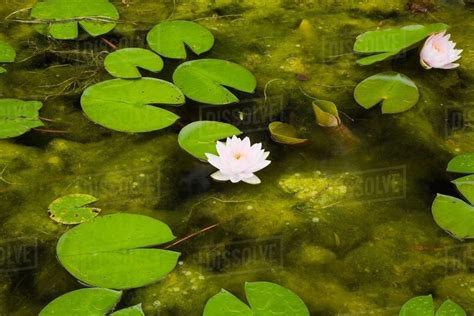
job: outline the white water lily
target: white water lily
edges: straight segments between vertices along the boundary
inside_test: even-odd
[[[230,181],[233,183],[237,183],[241,181],[251,184],[258,184],[262,182],[254,173],[267,167],[272,162],[265,159],[269,156],[269,152],[263,151],[261,143],[251,145],[249,137],[247,137],[242,140],[235,136],[227,139],[226,143],[221,142],[217,142],[217,147],[218,156],[207,153],[206,155],[210,164],[219,169],[219,170],[211,175],[212,178],[218,181]]]
[[[450,40],[450,34],[446,35],[446,31],[442,31],[444,32],[437,33],[430,36],[426,41],[420,55],[420,60],[423,67],[427,69],[435,68],[444,69],[453,69],[459,67],[459,63],[454,63],[461,58],[461,53],[464,51],[455,49],[456,45],[457,44]]]

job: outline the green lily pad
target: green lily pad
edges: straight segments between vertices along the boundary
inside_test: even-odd
[[[248,93],[253,93],[257,84],[255,76],[245,68],[237,64],[222,60],[212,59],[203,59],[186,62],[182,64],[178,67],[173,75],[173,81],[183,92],[189,98],[198,102],[215,105],[222,105],[240,101],[237,97],[225,87],[231,88]]]
[[[184,96],[180,90],[171,83],[159,79],[149,78],[144,78],[137,80],[133,80],[115,79],[99,83],[88,88],[84,92],[81,99],[82,109],[89,119],[98,124],[110,129],[123,132],[138,133],[154,131],[162,129],[172,125],[179,119],[179,116],[170,111],[153,106],[152,104],[157,104],[177,106],[184,104],[185,100]]]
[[[417,86],[411,79],[404,75],[396,72],[383,72],[370,77],[361,82],[355,89],[354,96],[358,104],[367,109],[369,109],[380,103],[382,107],[382,113],[387,114],[400,113],[408,110],[417,104],[420,96]]]
[[[125,48],[112,52],[105,58],[104,65],[106,70],[113,76],[118,78],[133,79],[143,77],[137,67],[153,72],[160,72],[163,68],[164,64],[161,57],[149,50],[138,48]]]
[[[432,211],[435,222],[443,229],[455,237],[460,240],[470,239],[474,238],[474,207],[460,199],[446,195],[438,194],[433,203],[432,207]]]
[[[432,295],[428,295],[424,296],[415,297],[406,302],[402,307],[400,311],[399,316],[452,316],[466,316],[465,311],[457,304],[450,300],[446,300],[439,308],[435,313],[435,307],[433,301]]]
[[[184,127],[179,133],[178,140],[180,147],[195,157],[202,160],[207,160],[206,153],[217,154],[216,145],[217,141],[226,138],[242,134],[242,132],[236,127],[230,124],[212,121],[197,121],[199,122],[194,122]]]
[[[312,103],[312,105],[318,125],[325,127],[336,127],[341,125],[341,121],[337,107],[334,103],[330,101],[321,100],[317,100]]]
[[[147,40],[149,47],[162,56],[169,58],[180,59],[184,59],[187,57],[186,46],[190,48],[195,54],[199,55],[210,50],[214,44],[214,37],[208,29],[194,22],[188,21],[181,21],[164,21],[154,27],[147,35]]]
[[[474,175],[467,175],[469,176],[462,177],[452,181],[456,186],[460,193],[467,199],[469,203],[474,204]]]
[[[100,212],[100,208],[83,207],[97,201],[97,199],[93,196],[85,194],[71,194],[57,199],[50,204],[48,213],[53,221],[64,224],[79,224],[92,219],[97,216]]]
[[[455,173],[474,173],[474,153],[468,153],[460,155],[459,155],[453,158],[448,164],[447,171]]]
[[[143,316],[145,315],[142,308],[141,304],[139,304],[134,306],[120,310],[117,311],[109,315],[112,316]]]
[[[12,46],[8,43],[2,40],[0,40],[0,63],[10,63],[14,62],[16,57],[16,53]],[[4,67],[0,67],[0,74],[3,73],[7,71]]]
[[[283,315],[288,316],[309,316],[309,310],[301,299],[293,292],[279,285],[268,282],[248,282],[245,286],[246,297],[249,303],[250,308],[230,293],[224,290],[210,299],[207,303],[204,310],[203,316],[223,316],[238,315],[249,316],[253,315],[258,316]]]
[[[411,25],[398,28],[392,28],[367,32],[358,36],[354,45],[354,51],[358,53],[369,54],[375,54],[356,61],[359,65],[369,65],[386,59],[392,57],[412,48],[417,44],[429,36],[434,33],[440,32],[447,29],[448,25],[440,23],[435,24],[423,25]]]
[[[65,294],[57,298],[47,305],[39,314],[39,316],[62,315],[87,316],[104,316],[116,306],[120,300],[122,292],[103,288],[88,288],[74,291]]]
[[[31,17],[37,22],[43,22],[34,26],[39,33],[61,40],[76,39],[79,35],[78,25],[79,25],[89,34],[95,37],[109,32],[115,27],[119,16],[118,12],[114,5],[107,0],[46,0],[42,1],[38,1],[31,10]]]
[[[111,215],[102,216],[74,227],[63,235],[57,243],[57,255],[60,262],[66,270],[83,283],[94,286],[115,289],[128,289],[141,287],[157,282],[174,269],[177,263],[180,253],[166,250],[151,248],[171,241],[175,238],[170,229],[165,223],[150,217],[133,214],[120,213]]]
[[[40,127],[44,125],[39,118],[39,111],[43,105],[40,101],[25,101],[14,99],[0,99],[0,139],[5,139],[19,136],[27,132],[33,128]]]
[[[273,122],[269,124],[269,130],[272,138],[275,142],[287,145],[295,145],[304,143],[308,141],[307,139],[303,139],[298,137],[297,132],[295,127],[289,124],[284,123],[280,122]]]

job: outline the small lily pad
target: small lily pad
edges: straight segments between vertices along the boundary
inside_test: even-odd
[[[110,312],[118,303],[122,295],[122,292],[103,288],[89,288],[85,289],[81,289],[67,293],[57,298],[47,305],[39,314],[39,316],[53,316],[63,315],[86,316],[104,316]]]
[[[325,127],[337,127],[341,125],[341,121],[337,107],[333,102],[324,100],[315,100],[312,104],[316,119],[318,125]]]
[[[163,68],[164,64],[161,57],[149,50],[138,48],[125,48],[113,52],[106,57],[104,63],[106,70],[113,76],[119,78],[130,79],[141,78],[142,76],[137,67],[153,72],[160,72]]]
[[[42,121],[39,118],[39,111],[43,105],[40,101],[25,101],[14,99],[0,99],[0,139],[10,138],[19,136],[27,132],[33,128],[40,127],[44,125]]]
[[[280,122],[273,122],[269,124],[269,130],[272,138],[275,142],[287,145],[295,145],[304,143],[308,141],[307,139],[303,139],[298,137],[297,132],[295,127],[289,124],[284,123]]]
[[[455,173],[473,173],[474,175],[474,153],[467,153],[465,154],[459,155],[453,158],[448,164],[447,171]]]
[[[398,28],[392,28],[366,32],[357,37],[354,47],[354,51],[358,53],[369,54],[374,54],[374,55],[362,58],[357,61],[358,64],[363,65],[369,65],[397,55],[416,46],[416,44],[422,41],[427,37],[434,33],[440,32],[447,29],[448,25],[440,23],[435,24],[423,25],[411,25]]]
[[[50,204],[48,212],[52,220],[59,223],[71,225],[74,224],[79,224],[92,219],[100,213],[100,208],[84,207],[98,200],[93,196],[85,194],[72,194],[60,198],[54,201]]]
[[[38,32],[44,35],[50,36],[56,39],[66,40],[69,39],[76,39],[79,35],[78,25],[80,25],[86,32],[95,37],[109,32],[115,27],[119,17],[118,12],[114,5],[107,0],[43,0],[36,3],[31,11],[31,16],[36,23],[35,27]]]
[[[217,141],[226,138],[242,134],[242,132],[236,127],[230,124],[212,121],[197,121],[199,122],[194,122],[184,127],[179,133],[178,140],[180,147],[195,157],[202,160],[207,160],[206,153],[217,154],[216,145]]]
[[[173,74],[173,81],[183,92],[189,98],[198,102],[215,105],[223,105],[238,102],[239,100],[236,96],[225,87],[232,88],[244,92],[253,93],[257,84],[255,76],[247,69],[237,64],[222,60],[214,59],[204,59],[186,62],[180,65]]]
[[[199,55],[210,50],[214,44],[214,37],[210,31],[204,27],[194,22],[188,21],[178,21],[164,21],[154,27],[147,35],[147,40],[149,47],[159,54],[164,57],[178,59],[184,59],[187,57],[186,46],[190,48],[195,54]]]
[[[399,316],[466,316],[465,312],[459,305],[448,299],[443,303],[435,313],[435,308],[431,294],[426,296],[421,296],[415,297],[406,302],[402,307],[400,311]]]
[[[274,315],[297,316],[309,316],[309,310],[301,299],[293,292],[277,284],[266,282],[248,282],[245,286],[246,297],[249,303],[250,307],[228,292],[224,290],[210,299],[207,303],[204,310],[203,316],[231,316]]]
[[[411,79],[404,75],[396,72],[383,72],[370,77],[361,82],[355,89],[354,96],[358,104],[367,109],[369,109],[380,103],[382,107],[382,113],[387,114],[400,113],[408,110],[417,104],[420,96],[417,86]]]
[[[432,211],[435,222],[443,229],[455,237],[460,240],[470,239],[474,238],[474,207],[460,199],[446,195],[438,194],[433,203],[432,207]]]
[[[469,176],[462,177],[452,181],[456,186],[459,191],[469,202],[469,203],[474,204],[474,175],[467,175]]]
[[[441,305],[437,311],[435,316],[464,316],[468,315],[466,313],[461,306],[448,299]]]
[[[159,130],[170,126],[178,120],[179,116],[170,111],[154,106],[153,104],[176,106],[184,104],[185,100],[184,96],[180,90],[171,83],[163,80],[151,78],[144,78],[137,80],[115,79],[99,83],[88,88],[84,92],[81,99],[81,104],[84,112],[90,120],[100,125],[110,129],[123,132],[140,133]]]
[[[16,53],[12,46],[8,43],[2,40],[0,40],[0,63],[10,63],[14,62],[16,57]],[[7,71],[4,67],[0,67],[0,73],[4,73]]]
[[[67,232],[59,239],[56,250],[59,261],[67,271],[83,283],[93,286],[115,289],[128,289],[142,287],[158,281],[164,277],[176,267],[180,253],[161,249],[151,248],[171,241],[175,238],[168,225],[151,217],[133,214],[118,213],[110,215],[97,217],[89,221],[74,227]]]
[[[120,310],[117,311],[109,315],[112,316],[143,316],[145,315],[142,308],[141,304],[140,304]]]

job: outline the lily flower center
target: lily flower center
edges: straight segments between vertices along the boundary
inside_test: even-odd
[[[240,152],[235,152],[233,156],[236,160],[241,160],[239,159],[243,158],[244,154]]]

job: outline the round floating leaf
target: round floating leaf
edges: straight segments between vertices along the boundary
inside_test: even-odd
[[[472,204],[474,204],[474,175],[467,175],[469,176],[462,177],[452,181],[456,186],[460,193]]]
[[[438,24],[422,25],[411,25],[400,28],[393,28],[367,32],[358,36],[354,45],[354,51],[358,53],[371,54],[376,54],[371,56],[363,58],[357,61],[359,65],[369,65],[386,59],[394,56],[413,47],[418,43],[422,41],[427,37],[434,33],[440,32],[448,28],[447,24],[437,23]]]
[[[170,241],[175,238],[167,225],[160,221],[146,216],[120,213],[96,218],[73,228],[64,234],[57,243],[57,253],[59,260],[66,270],[82,282],[94,286],[116,289],[127,289],[141,287],[155,282],[161,279],[174,269],[180,254],[172,251],[150,248]]]
[[[312,103],[313,110],[315,114],[318,125],[325,127],[336,127],[341,125],[341,121],[339,115],[337,107],[334,103],[330,101],[321,100],[317,100]]]
[[[275,142],[288,145],[295,145],[304,143],[309,140],[298,138],[297,132],[294,126],[285,123],[279,122],[273,122],[269,124],[269,129],[272,138]]]
[[[145,315],[142,309],[142,308],[141,304],[139,304],[128,308],[117,311],[109,315],[112,316],[143,316]]]
[[[90,288],[86,289],[82,289],[70,292],[57,298],[50,303],[40,312],[39,316],[62,315],[87,316],[104,316],[114,308],[121,298],[122,292],[103,288]]]
[[[83,207],[98,200],[93,196],[85,194],[71,194],[57,199],[50,204],[48,213],[53,221],[64,224],[79,224],[92,219],[97,216],[100,212],[100,208]]]
[[[159,72],[163,69],[164,63],[160,56],[148,50],[139,48],[125,48],[113,52],[106,57],[104,63],[106,69],[113,77],[130,79],[142,77],[137,67],[153,72]]]
[[[25,101],[14,99],[0,99],[0,139],[9,138],[19,136],[27,132],[33,128],[39,127],[44,125],[39,118],[39,111],[43,105],[40,101]]]
[[[206,153],[217,154],[216,145],[217,141],[226,138],[242,134],[242,132],[236,127],[230,124],[212,121],[197,121],[199,122],[194,122],[184,127],[179,133],[178,140],[180,147],[195,157],[202,160],[207,160]]]
[[[428,295],[429,296],[422,296],[416,297],[411,299],[403,305],[400,311],[399,316],[434,316],[434,308],[432,296]]]
[[[246,295],[250,308],[230,293],[224,290],[210,299],[206,305],[203,316],[209,316],[245,315],[267,316],[274,315],[297,316],[309,316],[309,310],[301,299],[293,292],[277,284],[266,282],[253,282],[251,283],[246,283],[245,289]]]
[[[109,32],[114,28],[119,17],[118,12],[114,5],[107,0],[46,0],[37,2],[31,11],[31,17],[34,18],[36,23],[44,22],[36,25],[36,30],[42,34],[50,36],[57,39],[76,39],[79,33],[78,28],[78,23],[88,33],[93,36],[98,36]]]
[[[354,94],[356,101],[364,108],[369,109],[382,102],[382,113],[389,114],[404,112],[416,105],[419,99],[419,92],[417,87],[411,79],[402,74],[394,72],[385,72],[370,77],[361,82],[356,88]]]
[[[455,173],[474,173],[474,153],[467,153],[454,157],[448,164],[447,171]]]
[[[443,229],[458,239],[462,240],[474,238],[474,207],[459,199],[449,196],[438,194],[433,203],[432,207],[432,211],[435,222]]]
[[[436,313],[436,316],[466,316],[466,312],[457,304],[450,300],[446,300],[439,308]]]
[[[137,80],[132,80],[116,79],[103,82],[92,86],[86,89],[83,94],[81,100],[82,107],[88,118],[98,124],[113,130],[125,132],[137,133],[153,131],[165,128],[175,123],[179,116],[171,112],[152,105],[153,104],[173,105],[178,106],[184,104],[185,100],[184,96],[180,90],[171,83],[162,80],[150,78],[145,78]]]
[[[166,21],[157,25],[148,33],[147,38],[148,45],[156,52],[161,55],[168,58],[183,59],[187,58],[186,46],[190,48],[195,54],[199,55],[210,50],[214,44],[214,37],[210,31],[204,27],[194,22],[188,21]]]
[[[253,93],[257,84],[256,79],[252,73],[243,67],[237,64],[222,60],[212,59],[204,59],[187,62],[182,64],[178,67],[173,75],[173,81],[183,92],[189,98],[198,102],[216,105],[231,104],[240,100],[225,87],[229,87],[241,91],[249,93]]]
[[[8,43],[2,40],[0,40],[0,63],[10,63],[14,62],[16,57],[16,53],[12,46]],[[5,73],[6,69],[2,67],[0,67],[0,73]]]

